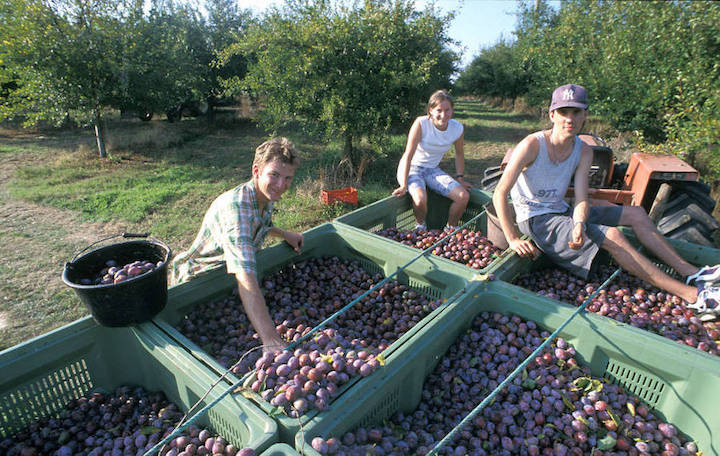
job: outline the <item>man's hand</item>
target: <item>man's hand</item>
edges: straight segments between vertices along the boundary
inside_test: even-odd
[[[539,251],[532,241],[523,239],[518,239],[516,240],[508,241],[509,247],[514,251],[521,257],[526,258],[531,258],[534,260],[538,258],[540,252]]]
[[[280,337],[276,332],[274,335],[269,335],[265,338],[261,337],[261,340],[263,344],[263,353],[271,353],[271,354],[284,349],[287,344]]]
[[[297,233],[288,231],[285,231],[283,238],[297,253],[301,253],[301,250],[303,246],[304,241],[304,237],[301,233]]]
[[[404,196],[407,192],[407,187],[400,186],[402,187],[399,187],[392,192],[392,196],[393,195],[397,197],[400,197]]]
[[[576,250],[580,248],[584,242],[584,231],[582,223],[576,223],[573,229],[572,234],[572,239],[568,242],[568,246],[572,249]]]

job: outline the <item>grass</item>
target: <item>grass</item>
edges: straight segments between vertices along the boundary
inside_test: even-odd
[[[221,118],[211,127],[202,119],[190,119],[171,124],[158,119],[147,123],[134,120],[112,119],[107,124],[109,159],[97,159],[93,135],[90,130],[23,131],[0,128],[0,240],[5,247],[0,255],[0,274],[4,278],[0,286],[0,350],[74,320],[87,313],[77,296],[59,280],[64,263],[81,249],[103,237],[125,231],[146,232],[168,244],[176,254],[190,245],[200,225],[205,210],[217,195],[249,179],[254,148],[269,136],[247,119]],[[298,127],[277,133],[288,136],[300,150],[302,161],[292,187],[276,206],[274,225],[300,232],[355,209],[348,205],[325,206],[319,201],[322,188],[339,188],[351,185],[358,187],[360,206],[388,196],[395,187],[395,166],[405,147],[406,131],[391,137],[385,154],[363,164],[360,185],[355,174],[339,160],[342,144],[339,140],[326,143],[302,134]],[[479,184],[485,167],[498,164],[506,150],[540,125],[537,120],[525,115],[505,112],[473,101],[459,101],[456,107],[456,116],[465,126],[466,179]],[[452,174],[454,170],[454,154],[449,154],[440,165]]]

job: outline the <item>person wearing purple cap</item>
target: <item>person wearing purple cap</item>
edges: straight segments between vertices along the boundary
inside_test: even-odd
[[[591,206],[588,197],[589,173],[593,157],[593,150],[578,137],[587,116],[588,103],[586,88],[575,84],[568,84],[555,88],[548,112],[553,128],[529,135],[516,146],[493,195],[493,202],[509,247],[522,257],[537,258],[541,252],[547,255],[553,262],[585,280],[591,271],[595,257],[600,249],[604,249],[628,272],[684,300],[687,307],[695,310],[703,321],[712,320],[720,314],[720,288],[710,285],[720,277],[720,265],[699,268],[682,259],[659,232],[642,207],[636,206]],[[687,279],[683,282],[671,277],[633,247],[616,226],[630,226],[641,243],[659,259]],[[574,208],[564,200],[571,178],[574,178]],[[511,197],[516,216],[517,229],[513,223],[508,196]],[[521,233],[529,238],[522,238]]]

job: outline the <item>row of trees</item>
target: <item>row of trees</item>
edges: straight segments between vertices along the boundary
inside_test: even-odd
[[[214,100],[223,95],[245,93],[263,97],[265,107],[260,120],[270,129],[276,129],[289,120],[300,121],[310,128],[330,136],[343,136],[348,159],[357,164],[357,142],[365,136],[374,147],[381,147],[390,127],[413,116],[433,88],[448,87],[459,57],[449,50],[451,41],[446,32],[452,16],[439,14],[432,6],[418,12],[412,0],[367,0],[353,3],[340,0],[290,0],[258,17],[235,7],[233,0],[206,0],[199,6],[170,0],[58,0],[4,0],[0,8],[0,118],[22,117],[29,125],[44,120],[58,123],[69,120],[96,127],[100,156],[105,156],[101,114],[108,108],[145,112],[165,112],[189,100]]]
[[[573,81],[587,87],[591,98],[591,110],[622,131],[636,131],[649,143],[663,143],[662,148],[680,154],[696,165],[720,172],[720,63],[720,5],[716,2],[693,1],[655,2],[630,1],[566,0],[556,12],[543,1],[520,3],[514,42],[502,41],[480,53],[461,74],[457,82],[457,89],[474,95],[510,98],[525,97],[530,104],[546,109],[552,88]]]

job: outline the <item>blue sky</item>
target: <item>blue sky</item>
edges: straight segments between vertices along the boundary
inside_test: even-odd
[[[438,0],[434,3],[438,9],[444,12],[456,11],[456,15],[448,30],[451,38],[461,43],[457,51],[462,52],[462,67],[468,64],[482,49],[493,45],[502,37],[509,39],[514,38],[512,32],[515,27],[515,13],[518,3],[514,0]],[[263,11],[267,6],[272,4],[276,5],[283,4],[282,0],[239,0],[240,8],[248,8],[257,14]],[[416,7],[423,10],[429,2],[428,0],[416,0]],[[560,2],[555,0],[550,2],[554,6]]]

